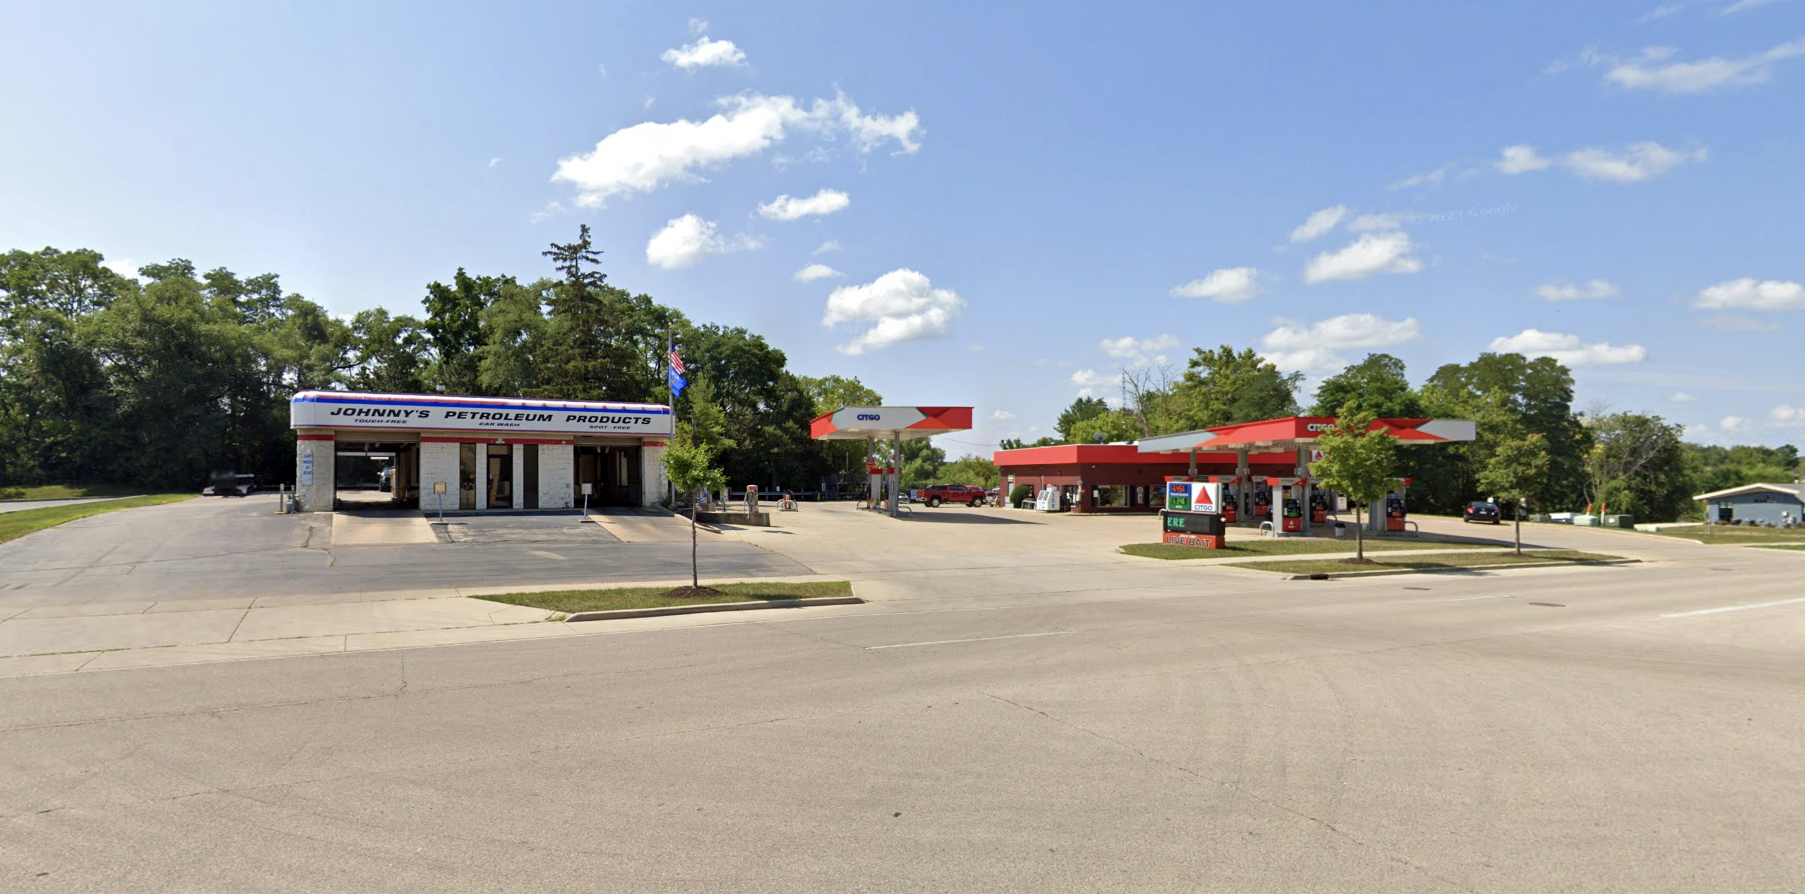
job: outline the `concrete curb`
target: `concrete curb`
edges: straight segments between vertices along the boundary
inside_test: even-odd
[[[1538,563],[1503,564],[1427,569],[1406,569],[1306,574],[1287,575],[1286,580],[1328,580],[1413,574],[1441,574],[1453,572],[1562,567],[1639,564],[1643,560],[1630,558],[1620,559],[1542,562]]]
[[[722,603],[584,612],[574,613],[564,618],[564,622],[580,622],[618,619],[641,618],[716,612],[743,611],[770,608],[786,608],[862,604],[867,601],[855,596],[841,597],[826,597]]]

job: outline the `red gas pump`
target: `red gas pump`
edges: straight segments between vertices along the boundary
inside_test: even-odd
[[[1314,492],[1310,500],[1312,524],[1324,524],[1327,520],[1328,506],[1325,496],[1320,492]]]
[[[1220,513],[1224,524],[1235,524],[1238,514],[1240,497],[1237,492],[1240,478],[1217,476],[1209,479],[1220,486]]]
[[[1254,496],[1253,518],[1270,520],[1272,516],[1271,509],[1271,493],[1269,489],[1264,487],[1257,487]]]
[[[1401,532],[1405,530],[1406,509],[1402,498],[1396,494],[1389,494],[1386,499],[1385,507],[1386,519],[1386,528],[1388,532]]]
[[[1294,498],[1287,496],[1282,502],[1282,531],[1286,533],[1302,533],[1302,518],[1303,512],[1301,502]]]

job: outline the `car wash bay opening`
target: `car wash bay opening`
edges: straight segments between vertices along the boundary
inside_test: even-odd
[[[589,486],[589,506],[651,506],[663,498],[667,489],[660,457],[674,429],[671,409],[665,405],[453,396],[304,391],[291,398],[291,426],[297,434],[296,494],[302,511],[329,511],[336,507],[335,465],[339,455],[389,458],[393,469],[390,504],[427,510],[566,509],[581,505],[585,485]]]

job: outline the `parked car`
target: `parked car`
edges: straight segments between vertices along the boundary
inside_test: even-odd
[[[915,497],[932,509],[946,503],[960,503],[973,507],[984,506],[987,501],[987,495],[984,489],[975,486],[956,484],[944,484],[920,488]]]
[[[256,490],[257,486],[254,474],[225,471],[215,471],[209,475],[210,484],[202,490],[203,495],[234,496],[245,496]]]
[[[1467,505],[1464,510],[1463,517],[1463,522],[1487,522],[1495,525],[1500,524],[1502,515],[1500,508],[1497,504],[1483,501],[1475,501]]]

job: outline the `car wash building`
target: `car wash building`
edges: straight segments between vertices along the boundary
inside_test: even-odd
[[[303,391],[291,397],[291,425],[297,436],[296,493],[301,511],[332,511],[336,503],[335,464],[340,455],[393,457],[392,502],[425,510],[563,509],[581,505],[587,484],[590,506],[648,506],[660,501],[667,490],[660,457],[673,431],[673,413],[667,405],[432,395]]]

